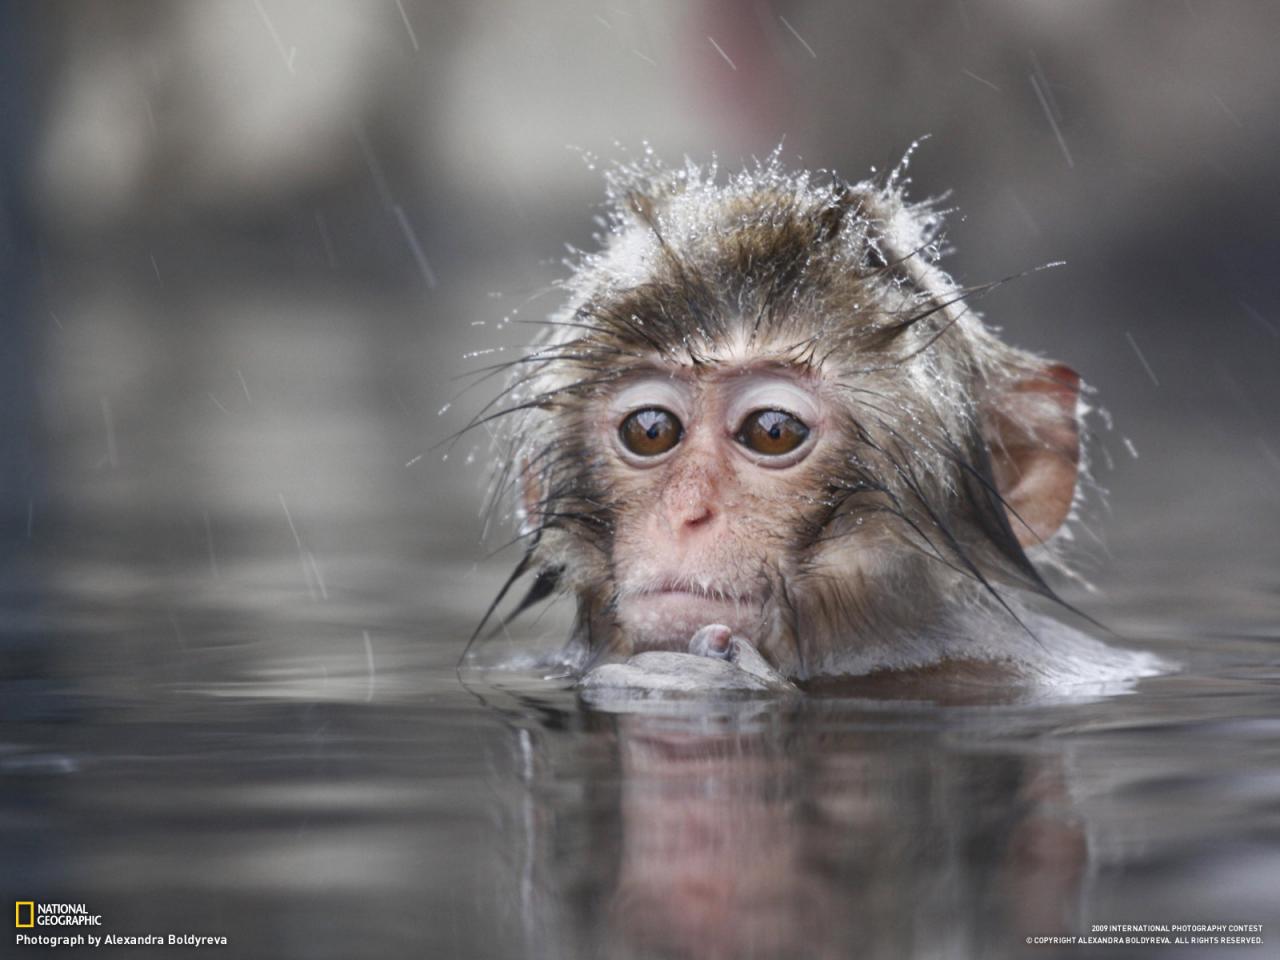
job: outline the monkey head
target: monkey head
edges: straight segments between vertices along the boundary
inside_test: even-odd
[[[973,311],[973,301],[996,285],[961,288],[938,267],[941,218],[931,203],[907,203],[898,178],[855,184],[785,172],[774,159],[720,183],[713,170],[621,167],[610,177],[610,213],[599,251],[582,256],[566,284],[567,304],[547,322],[546,336],[513,365],[500,412],[508,425],[495,489],[512,494],[526,548],[518,573],[535,575],[530,602],[560,590],[577,599],[577,647],[589,656],[685,646],[697,629],[715,622],[750,640],[780,671],[795,676],[840,670],[841,652],[909,645],[966,604],[1014,613],[1008,591],[1050,592],[1031,560],[1067,519],[1077,490],[1079,378],[1070,369],[1003,344]]]

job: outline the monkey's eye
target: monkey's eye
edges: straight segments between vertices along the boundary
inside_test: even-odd
[[[752,451],[765,456],[780,456],[794,451],[804,443],[810,432],[808,427],[801,421],[785,411],[773,409],[755,411],[746,417],[735,436],[737,441]]]
[[[634,411],[623,420],[619,428],[619,438],[628,451],[640,457],[655,457],[672,449],[683,437],[683,428],[678,418],[669,411],[662,408],[652,407]]]

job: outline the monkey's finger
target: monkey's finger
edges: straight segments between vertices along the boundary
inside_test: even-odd
[[[722,624],[709,624],[696,631],[690,641],[689,646],[689,653],[696,656],[711,657],[724,660],[730,660],[733,648],[733,637],[731,629],[727,626]]]

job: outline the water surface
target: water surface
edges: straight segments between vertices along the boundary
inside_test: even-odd
[[[1182,669],[1111,697],[1016,699],[988,691],[937,702],[870,686],[790,704],[710,704],[678,716],[608,713],[585,708],[564,684],[518,670],[456,677],[454,666],[492,579],[489,570],[404,551],[368,552],[353,534],[351,548],[324,556],[324,591],[290,536],[280,550],[217,554],[217,576],[201,551],[150,565],[110,540],[59,541],[57,555],[12,562],[5,605],[6,662],[0,692],[0,801],[6,898],[88,903],[114,933],[192,932],[229,935],[228,955],[252,957],[477,956],[915,957],[1056,955],[1026,937],[1088,933],[1093,923],[1274,923],[1280,860],[1280,658],[1271,636],[1134,636],[1131,642],[1181,661]],[[368,542],[395,544],[394,527],[364,520]],[[525,630],[543,642],[560,628],[553,617]],[[1239,947],[1196,948],[1186,956],[1238,956]],[[1062,956],[1111,955],[1101,948],[1070,947]],[[235,529],[237,517],[213,515],[212,530]],[[1129,947],[1124,956],[1167,955]]]

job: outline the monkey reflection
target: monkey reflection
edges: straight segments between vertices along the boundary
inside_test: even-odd
[[[800,804],[790,782],[798,772],[766,734],[747,735],[686,733],[650,718],[631,716],[618,718],[623,783],[620,810],[623,838],[621,863],[609,910],[619,939],[641,950],[716,958],[752,955],[783,956],[797,947],[822,941],[820,931],[840,918],[832,890],[808,860]]]
[[[1078,814],[1072,809],[1059,761],[1051,757],[946,749],[937,734],[880,728],[870,733],[806,733],[817,725],[767,708],[749,708],[718,723],[640,715],[614,717],[618,755],[592,778],[598,785],[617,781],[615,790],[569,802],[562,791],[551,790],[568,758],[554,758],[549,741],[537,740],[539,776],[524,786],[534,809],[520,816],[535,865],[522,873],[537,878],[538,896],[524,895],[526,932],[559,956],[817,957],[1004,956],[1027,934],[1071,931],[1088,853]]]
[[[494,496],[515,498],[526,552],[511,580],[534,577],[522,609],[559,591],[577,599],[574,651],[582,664],[647,650],[685,650],[699,628],[722,624],[791,678],[915,668],[950,659],[1018,660],[1000,634],[1021,636],[1025,625],[1014,591],[1053,596],[1030,556],[1054,561],[1050,540],[1068,517],[1077,490],[1079,378],[1073,371],[1002,343],[972,311],[972,300],[995,285],[960,288],[937,266],[942,218],[930,203],[907,203],[897,173],[883,183],[848,183],[783,172],[775,159],[718,184],[714,170],[622,167],[611,175],[609,229],[598,252],[583,256],[567,287],[567,303],[532,352],[509,365],[511,381],[477,421],[509,424]],[[985,646],[963,643],[975,633],[987,637]]]

